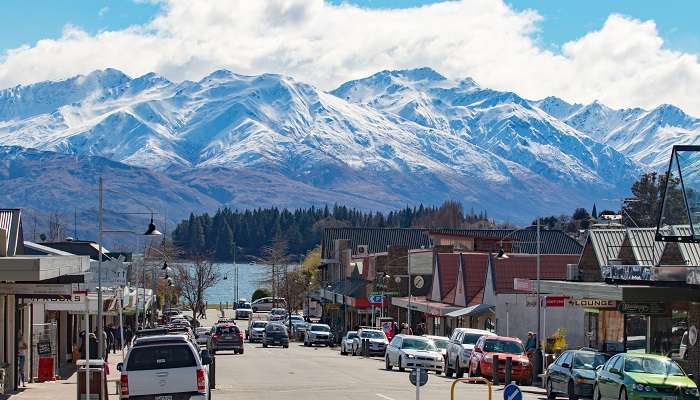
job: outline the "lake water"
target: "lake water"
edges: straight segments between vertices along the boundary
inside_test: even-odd
[[[209,303],[232,303],[236,300],[235,295],[235,289],[236,283],[234,270],[238,267],[238,297],[250,300],[253,293],[256,289],[262,286],[259,281],[264,273],[264,266],[257,264],[248,264],[238,263],[234,264],[218,264],[222,275],[228,278],[219,282],[216,286],[209,289],[205,292],[205,300]]]

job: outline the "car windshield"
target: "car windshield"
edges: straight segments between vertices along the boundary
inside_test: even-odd
[[[523,354],[524,352],[523,348],[521,344],[517,342],[509,340],[487,340],[484,344],[484,352],[492,352],[514,354]]]
[[[158,345],[160,346],[133,347],[129,353],[126,365],[126,371],[133,371],[193,367],[197,366],[196,360],[193,352],[188,345],[174,345],[168,346]]]
[[[291,318],[291,320],[296,321],[303,321],[303,317],[296,315],[292,315]]]
[[[207,334],[210,330],[210,328],[205,327],[201,327],[196,329],[197,334]]]
[[[257,322],[253,322],[252,327],[255,328],[262,328],[266,326],[267,324],[265,322],[259,321],[255,321]]]
[[[380,331],[363,331],[360,336],[364,338],[377,339],[386,339],[386,337],[384,333]]]
[[[477,342],[479,338],[483,336],[482,334],[470,334],[468,333],[464,335],[462,342],[464,344],[469,344],[473,345]]]
[[[580,352],[575,355],[573,364],[573,368],[579,369],[583,369],[594,370],[599,366],[605,363],[609,357],[603,354],[598,353],[586,352]]]
[[[624,367],[624,371],[629,372],[651,374],[661,375],[682,376],[684,374],[678,365],[674,361],[661,359],[641,357],[630,357],[625,360]]]
[[[286,335],[286,329],[284,326],[277,324],[268,324],[266,327],[266,331],[269,332],[285,333]]]
[[[446,349],[448,345],[449,341],[446,339],[432,339],[434,344],[435,344],[436,348],[441,349]]]
[[[310,329],[315,332],[330,332],[330,328],[326,326],[320,325],[312,325]]]
[[[239,305],[239,308],[244,309],[249,309],[251,308],[251,304],[249,303],[244,303]]]
[[[347,335],[347,339],[353,339],[358,337],[358,336],[357,332],[349,332]]]
[[[238,328],[236,326],[230,325],[225,325],[221,326],[217,326],[216,331],[216,333],[221,334],[235,334],[239,332]]]
[[[436,351],[437,349],[432,341],[428,340],[418,339],[405,338],[402,343],[402,349],[423,350],[432,351]]]

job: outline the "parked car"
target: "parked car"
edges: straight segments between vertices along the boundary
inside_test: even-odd
[[[340,350],[340,354],[343,355],[348,355],[351,351],[352,353],[352,345],[353,341],[358,335],[357,331],[348,331],[342,339],[341,341]]]
[[[289,348],[289,338],[286,327],[279,323],[268,323],[265,328],[262,343],[265,348],[269,346],[275,345],[279,345],[285,348]]]
[[[201,345],[207,345],[208,342],[211,334],[211,327],[200,327],[195,329],[195,334],[196,342]]]
[[[244,354],[244,347],[243,338],[239,327],[228,322],[218,323],[212,327],[208,348],[211,354],[215,354],[219,351],[224,350],[233,350],[235,354]]]
[[[293,338],[296,338],[302,341],[309,324],[305,321],[303,317],[299,315],[294,314],[289,317],[285,318],[283,324],[289,328],[291,318],[291,331],[287,333]]]
[[[288,314],[287,310],[286,310],[282,308],[275,308],[271,309],[268,315],[268,320],[271,321],[280,321],[280,323],[282,323]]]
[[[143,342],[129,350],[126,355],[124,362],[117,365],[117,369],[121,372],[120,387],[120,399],[126,399],[133,398],[210,399],[209,374],[208,367],[212,360],[207,350],[200,351],[196,346],[183,337],[176,341],[167,335],[163,337],[154,336],[149,338],[152,343]]]
[[[496,373],[502,382],[505,378],[505,361],[506,357],[512,357],[512,368],[511,377],[521,385],[528,386],[532,384],[532,366],[525,353],[521,340],[516,338],[499,336],[482,336],[477,342],[471,354],[469,365],[469,376],[483,376],[492,380]],[[499,356],[499,361],[498,365],[494,365],[493,360],[495,356]]]
[[[397,366],[399,371],[403,371],[407,368],[422,368],[434,371],[438,374],[441,373],[443,366],[443,358],[442,353],[438,350],[433,341],[425,337],[399,334],[394,337],[386,349],[385,362],[385,366],[387,370],[391,370],[393,366]]]
[[[330,346],[331,342],[332,335],[329,326],[325,324],[311,324],[305,333],[304,340],[304,346],[312,346],[316,344],[321,344],[326,346]]]
[[[697,399],[699,395],[698,388],[691,378],[681,368],[676,362],[664,356],[638,353],[622,353],[613,356],[603,365],[598,367],[593,396],[593,400],[614,399],[618,400],[639,399],[678,399]]]
[[[267,321],[257,320],[251,322],[246,331],[246,338],[250,343],[257,342],[262,342],[263,336],[265,332],[265,326],[267,326]]]
[[[452,333],[445,353],[444,366],[444,371],[446,376],[451,377],[454,372],[457,378],[462,378],[469,365],[470,358],[475,345],[482,336],[496,336],[491,332],[484,330],[465,328],[457,328]]]
[[[369,339],[369,351],[370,355],[374,354],[383,356],[389,343],[383,330],[375,328],[362,328],[358,330],[358,335],[353,339],[352,348],[352,354],[353,356],[361,354],[362,348],[362,339]]]
[[[438,350],[440,351],[443,356],[443,361],[444,363],[444,358],[446,355],[447,349],[449,342],[449,338],[447,337],[441,336],[425,335],[423,336],[433,341]]]
[[[556,398],[557,394],[566,395],[570,400],[575,400],[581,397],[591,398],[596,377],[596,368],[606,362],[610,357],[603,353],[598,352],[592,349],[582,349],[580,350],[572,350],[563,352],[555,361],[548,366],[545,372],[545,387],[547,391],[547,396],[550,400]]]
[[[265,297],[256,300],[252,302],[251,307],[254,312],[269,311],[273,308],[278,307],[286,308],[287,304],[284,298],[275,298],[273,303],[273,297]]]
[[[244,304],[239,303],[237,308],[235,310],[234,315],[234,319],[249,319],[253,312],[252,308],[250,303],[242,303]]]

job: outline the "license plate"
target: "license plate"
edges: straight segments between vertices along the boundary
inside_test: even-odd
[[[232,339],[232,336],[228,335],[224,335],[223,338],[224,339],[228,339],[226,340],[231,339]]]
[[[157,395],[156,397],[155,395],[155,400],[172,400],[172,396],[170,395]]]

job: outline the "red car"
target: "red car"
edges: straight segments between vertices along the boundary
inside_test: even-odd
[[[469,362],[469,377],[482,376],[492,380],[494,375],[494,369],[497,370],[499,381],[503,382],[505,379],[505,366],[507,357],[512,357],[512,365],[511,378],[516,381],[521,385],[532,385],[532,367],[523,347],[522,342],[516,338],[497,336],[483,336],[477,342],[471,355]],[[494,368],[493,358],[497,355],[499,359],[497,368]]]

